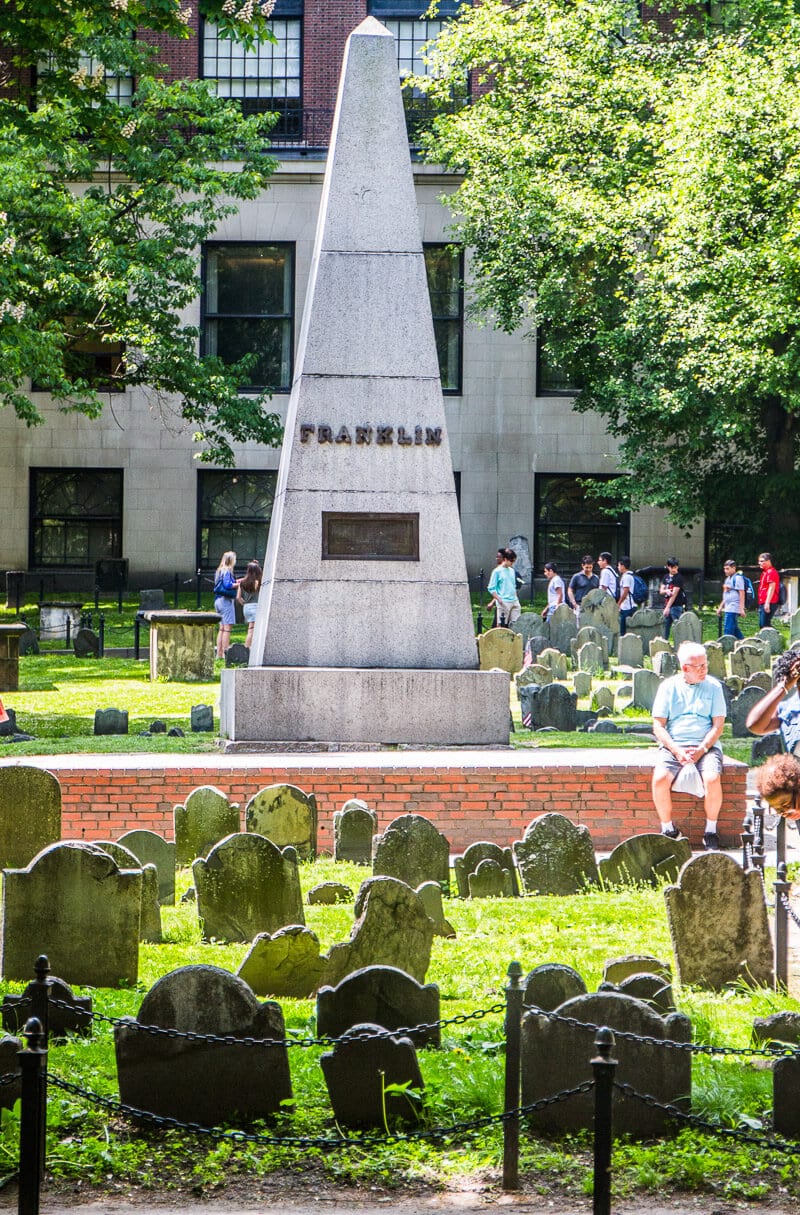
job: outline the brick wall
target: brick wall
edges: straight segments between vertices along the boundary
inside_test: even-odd
[[[383,754],[363,765],[328,755],[272,764],[239,758],[172,766],[168,756],[150,766],[125,765],[125,757],[81,767],[77,755],[66,765],[40,762],[57,776],[62,786],[62,831],[65,839],[117,838],[131,828],[147,828],[171,838],[173,834],[172,810],[195,787],[211,783],[243,806],[259,788],[276,783],[290,783],[316,795],[319,809],[319,850],[332,852],[332,814],[350,797],[360,797],[378,812],[381,829],[402,813],[417,812],[431,819],[449,838],[454,852],[458,852],[481,838],[505,845],[521,837],[532,817],[555,810],[589,827],[596,849],[607,850],[628,836],[658,829],[649,789],[653,752],[627,760],[601,751],[541,759],[518,753],[475,765],[448,756],[445,763],[419,764]],[[719,831],[726,846],[736,846],[746,803],[746,765],[730,762],[725,765],[723,809]],[[690,797],[676,797],[674,819],[698,848],[705,822],[701,803]]]

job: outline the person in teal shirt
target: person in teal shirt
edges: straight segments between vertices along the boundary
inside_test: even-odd
[[[698,643],[683,642],[677,652],[682,672],[664,681],[657,690],[653,705],[653,733],[659,746],[652,782],[652,796],[663,834],[676,839],[681,834],[672,821],[672,786],[682,769],[690,763],[695,765],[703,783],[706,818],[703,846],[708,851],[720,850],[717,828],[722,799],[722,751],[718,744],[726,718],[726,702],[721,683],[708,675],[708,659],[704,647]]]
[[[502,560],[492,573],[488,588],[492,600],[487,609],[495,605],[497,625],[508,627],[521,615],[521,608],[517,595],[516,578],[513,567],[516,560],[516,552],[508,547],[497,552],[503,554]]]

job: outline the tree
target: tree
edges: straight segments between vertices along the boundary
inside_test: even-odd
[[[155,403],[195,425],[205,460],[232,463],[231,440],[274,444],[280,438],[280,422],[259,397],[238,394],[250,362],[226,366],[217,358],[198,358],[198,329],[186,324],[181,314],[199,295],[199,246],[242,199],[253,198],[265,185],[275,163],[264,153],[271,116],[244,118],[236,104],[216,97],[205,82],[170,82],[158,63],[158,46],[168,37],[187,37],[190,12],[175,0],[17,0],[2,7],[0,40],[5,48],[0,113],[0,401],[31,426],[43,420],[26,389],[30,380],[67,408],[95,417],[103,409],[103,388],[146,385]],[[271,6],[236,0],[202,0],[202,15],[227,35],[249,41],[269,36],[267,19]],[[137,86],[129,101],[117,98],[118,84],[133,78]],[[101,377],[86,350],[107,352]]]
[[[631,17],[631,5],[615,0],[529,0],[513,5],[488,0],[456,20],[431,53],[439,76],[427,85],[434,92],[471,68],[484,90],[469,109],[438,119],[427,155],[465,173],[453,203],[463,240],[475,247],[475,307],[492,310],[503,328],[543,326],[549,357],[580,372],[582,387],[575,408],[600,412],[619,444],[622,473],[613,485],[617,503],[660,505],[680,524],[690,525],[701,515],[748,523],[747,543],[780,545],[783,560],[800,557],[800,353],[797,306],[800,301],[799,115],[800,27],[793,0],[746,0],[714,7],[728,24],[712,25],[699,5],[680,5],[669,29]]]

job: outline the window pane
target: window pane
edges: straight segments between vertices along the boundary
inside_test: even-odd
[[[30,566],[90,566],[102,558],[119,558],[122,554],[122,470],[31,469]]]
[[[240,566],[252,559],[263,561],[272,511],[277,473],[272,471],[209,471],[198,472],[198,565],[205,567],[215,567],[223,551],[236,551]]]
[[[538,571],[547,559],[556,562],[562,575],[574,573],[579,568],[581,556],[588,552],[595,556],[604,549],[618,557],[629,550],[629,512],[616,510],[611,514],[604,511],[602,501],[590,496],[581,482],[592,474],[581,477],[569,475],[537,475],[535,487],[535,548],[534,561]],[[594,480],[608,480],[597,475]]]
[[[249,355],[256,356],[244,387],[288,390],[291,380],[293,332],[293,250],[290,246],[248,243],[210,244],[206,249],[204,313],[204,354],[218,356],[229,366]]]
[[[249,49],[235,40],[219,37],[216,25],[210,22],[204,23],[202,60],[204,77],[216,82],[219,96],[242,98],[280,99],[287,96],[300,97],[302,75],[300,50],[301,22],[297,19],[273,19],[270,27],[278,42],[258,41]]]
[[[442,387],[445,392],[460,392],[461,386],[462,343],[463,331],[463,291],[462,287],[463,267],[461,252],[456,248],[443,244],[431,244],[424,247],[426,269]]]

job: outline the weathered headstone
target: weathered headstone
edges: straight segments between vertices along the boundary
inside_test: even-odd
[[[434,984],[422,984],[398,967],[371,965],[350,974],[335,986],[323,986],[317,994],[317,1032],[319,1036],[340,1037],[359,1022],[371,1021],[388,1030],[402,1030],[420,1047],[439,1047],[441,1043],[439,987]]]
[[[733,652],[736,644],[736,639],[730,634],[724,634],[718,638],[718,642],[726,656]]]
[[[289,784],[277,784],[259,790],[247,803],[245,811],[246,831],[264,836],[280,847],[293,846],[302,860],[311,860],[316,857],[317,843],[317,804],[315,796]]]
[[[39,639],[37,633],[30,626],[26,625],[25,630],[19,637],[19,656],[36,655],[40,653]]]
[[[672,629],[673,643],[676,648],[685,641],[690,641],[696,644],[702,643],[702,620],[691,610],[686,610],[677,621],[673,623]]]
[[[592,696],[591,707],[594,711],[602,709],[613,711],[615,702],[614,690],[604,684],[596,688]]]
[[[629,976],[620,983],[619,989],[621,993],[649,1004],[654,1010],[662,1015],[666,1015],[675,1011],[675,1004],[672,986],[661,977],[650,973],[643,973]]]
[[[578,996],[557,1007],[558,1017],[583,1023],[587,1028],[554,1020],[531,1011],[524,1016],[522,1027],[522,1105],[528,1105],[552,1094],[578,1086],[588,1075],[588,1061],[596,1054],[594,1026],[604,1026],[648,1039],[666,1039],[687,1043],[692,1039],[690,1018],[677,1013],[663,1017],[636,999],[611,991]],[[614,1132],[639,1137],[660,1136],[675,1128],[668,1113],[657,1106],[671,1104],[688,1110],[691,1087],[691,1056],[688,1051],[666,1049],[648,1041],[627,1040],[614,1052],[619,1061],[615,1077],[618,1084],[630,1084],[637,1092],[649,1094],[658,1104],[648,1105],[615,1089],[613,1101]],[[591,1126],[594,1108],[594,1092],[586,1092],[528,1115],[534,1129],[571,1133]]]
[[[138,949],[142,875],[141,869],[122,871],[105,851],[90,844],[72,841],[55,843],[42,850],[26,868],[3,870],[1,976],[7,979],[29,979],[33,959],[42,952],[49,958],[51,968],[70,984],[105,987],[136,983],[138,975]]]
[[[554,678],[553,672],[549,666],[534,662],[515,675],[515,684],[518,692],[523,687],[530,685],[544,686],[553,682]]]
[[[477,638],[480,669],[486,671],[499,669],[513,674],[521,669],[523,660],[523,644],[522,637],[508,628],[491,628]]]
[[[118,735],[127,735],[129,726],[129,718],[128,711],[110,707],[106,709],[99,709],[95,711],[94,722],[94,732],[95,736]]]
[[[603,981],[610,984],[620,985],[633,975],[646,973],[658,976],[667,982],[671,982],[671,974],[670,967],[656,956],[648,954],[628,954],[606,960],[603,970]]]
[[[373,839],[373,875],[394,877],[415,889],[424,881],[437,881],[445,893],[449,893],[449,864],[450,848],[448,840],[430,821],[419,815],[407,814],[392,821],[385,831]]]
[[[333,1051],[324,1053],[320,1060],[336,1122],[344,1126],[360,1128],[369,1127],[385,1128],[398,1123],[417,1122],[420,1116],[419,1097],[424,1087],[413,1043],[408,1037],[389,1036],[377,1025],[361,1023],[352,1027],[350,1034],[335,1044]]]
[[[775,1061],[773,1068],[773,1095],[772,1128],[774,1132],[787,1138],[800,1139],[800,1102],[797,1097],[800,1092],[800,1057],[783,1057]]]
[[[422,882],[415,890],[420,898],[425,911],[434,926],[435,935],[449,939],[456,938],[456,932],[444,915],[442,891],[440,884],[434,881]]]
[[[595,674],[600,674],[603,669],[603,656],[601,648],[596,644],[592,642],[586,642],[581,647],[577,654],[577,659],[578,669],[588,671]]]
[[[753,638],[749,638],[737,644],[729,658],[731,675],[738,676],[745,681],[758,671],[769,669],[771,662],[771,655],[768,645]]]
[[[242,643],[236,642],[227,647],[225,651],[224,658],[226,667],[245,666],[249,664],[250,651],[248,647]]]
[[[548,1011],[552,1011],[568,1000],[586,993],[586,985],[581,975],[573,968],[565,964],[555,963],[544,963],[534,968],[524,979],[524,1004]]]
[[[567,657],[554,647],[548,645],[541,648],[538,653],[537,661],[551,670],[555,680],[564,680],[567,676]]]
[[[326,961],[321,955],[319,939],[311,929],[301,925],[290,925],[273,934],[261,933],[254,938],[237,974],[258,995],[302,999],[313,995],[324,980]]]
[[[163,588],[148,588],[139,591],[139,612],[164,610],[166,606],[165,593]]]
[[[683,867],[676,885],[667,887],[664,892],[678,978],[682,986],[693,984],[719,990],[728,983],[741,982],[773,986],[773,949],[767,916],[762,875],[757,869],[746,874],[735,861],[723,853],[709,853],[695,857]]]
[[[46,979],[48,994],[48,1040],[63,1040],[68,1032],[87,1037],[92,1035],[93,998],[76,996],[69,985],[56,976],[48,975]],[[8,994],[4,996],[0,1012],[4,1030],[13,1033],[22,1031],[31,1014],[31,1003],[37,983],[32,981],[20,994]]]
[[[158,875],[159,901],[162,905],[173,905],[175,901],[175,844],[152,831],[140,829],[136,829],[123,834],[118,842],[132,852],[141,865],[155,864]]]
[[[198,858],[192,865],[198,912],[205,938],[227,941],[250,941],[259,933],[272,933],[285,926],[305,923],[296,856],[292,848],[283,852],[271,841],[257,834],[243,833],[230,835],[212,848],[206,859]]]
[[[190,726],[192,732],[213,732],[214,728],[213,713],[213,707],[209,705],[199,704],[191,707],[190,714]]]
[[[790,639],[790,644],[800,639],[800,609],[798,609],[789,617]]]
[[[114,1034],[120,1099],[128,1105],[161,1116],[211,1126],[241,1119],[265,1118],[285,1111],[293,1095],[286,1046],[255,1050],[249,1047],[148,1034],[138,1029],[141,1024],[192,1034],[279,1041],[286,1038],[282,1011],[275,1002],[260,1004],[245,982],[222,969],[206,965],[184,966],[159,979],[145,996],[136,1018],[124,1018],[116,1024]]]
[[[770,674],[766,671],[759,671],[750,676],[745,685],[743,690],[753,687],[759,689],[762,695],[772,690],[773,682]]]
[[[773,1042],[777,1042],[800,1046],[800,1013],[788,1010],[781,1011],[764,1017],[753,1018],[752,1039],[754,1045],[761,1047]]]
[[[591,673],[583,671],[574,671],[572,678],[573,689],[576,696],[580,699],[588,697],[591,691],[592,683],[592,678]]]
[[[307,900],[309,905],[334,905],[340,903],[353,901],[354,895],[350,887],[342,883],[334,881],[327,881],[316,885],[308,891]]]
[[[548,621],[550,644],[564,654],[569,655],[571,651],[571,643],[577,636],[578,628],[574,612],[563,602],[555,610]]]
[[[543,620],[538,612],[523,612],[512,624],[511,629],[522,637],[523,643],[523,649],[529,640],[542,639],[549,645],[549,622]]]
[[[723,687],[727,688],[732,698],[737,697],[741,692],[744,686],[744,681],[740,676],[734,675],[728,675],[724,681]]]
[[[643,664],[643,647],[641,637],[635,633],[626,633],[618,639],[618,662],[620,666],[635,668],[640,668]]]
[[[92,630],[87,628],[80,628],[73,637],[73,650],[76,658],[91,657],[97,657],[100,653],[100,640],[98,634]]]
[[[659,677],[663,678],[678,674],[680,670],[680,663],[676,653],[665,651],[655,655],[652,660],[653,670]]]
[[[659,635],[651,639],[647,648],[651,659],[655,657],[656,654],[664,652],[675,652],[670,642]]]
[[[515,535],[510,538],[508,545],[516,554],[516,559],[514,569],[515,575],[529,586],[533,569],[528,538],[523,535]]]
[[[779,655],[783,650],[784,646],[782,634],[778,630],[773,627],[764,627],[759,630],[756,636],[768,645],[772,655]]]
[[[158,874],[154,863],[143,865],[133,852],[119,842],[99,840],[90,842],[104,851],[114,860],[120,870],[131,870],[140,869],[142,875],[141,892],[141,909],[139,929],[139,939],[144,942],[162,943],[162,931],[158,890]]]
[[[618,845],[606,859],[601,859],[598,866],[601,880],[605,886],[632,885],[640,883],[657,884],[661,881],[674,881],[681,867],[692,856],[691,845],[686,838],[674,840],[660,833],[646,833],[629,838]]]
[[[750,737],[751,733],[746,726],[746,720],[753,707],[763,699],[764,693],[759,687],[745,688],[731,703],[731,727],[733,737]]]
[[[615,653],[619,634],[619,611],[615,601],[604,589],[596,588],[588,593],[581,602],[581,625],[592,625],[603,638],[607,646],[606,654]]]
[[[0,768],[0,867],[24,867],[46,846],[59,840],[61,835],[61,787],[56,777],[43,769],[27,765],[15,765]],[[34,956],[43,951],[37,948]]]
[[[652,713],[653,704],[661,679],[655,672],[645,669],[633,671],[633,705]]]
[[[482,861],[488,859],[494,861],[509,874],[513,895],[519,895],[519,885],[511,848],[501,846],[490,841],[477,841],[469,846],[462,855],[454,857],[453,864],[459,898],[469,898],[469,875],[475,872]]]
[[[628,620],[627,631],[633,632],[641,636],[643,647],[649,651],[650,642],[661,637],[663,625],[663,616],[660,610],[647,607],[639,607]]]
[[[577,696],[561,684],[554,684],[547,686],[529,686],[520,690],[520,706],[523,718],[529,713],[531,717],[531,729],[535,730],[549,727],[566,732],[574,732],[577,727]]]
[[[27,1045],[19,1037],[4,1035],[0,1039],[0,1073],[4,1078],[5,1082],[0,1089],[0,1109],[6,1109],[11,1110],[22,1095],[22,1075],[18,1055]]]
[[[727,669],[725,652],[720,642],[705,642],[705,648],[708,660],[708,672],[711,676],[720,680],[725,680],[727,673]]]
[[[231,803],[221,791],[211,786],[203,786],[193,790],[186,799],[185,804],[174,806],[174,829],[176,849],[176,863],[179,867],[189,864],[197,857],[204,857],[215,844],[229,835],[239,831],[240,822],[239,805]]]
[[[607,666],[609,650],[607,638],[597,629],[592,625],[586,624],[582,617],[575,640],[571,647],[571,655],[574,659],[581,647],[587,643],[592,643],[598,646],[602,655],[603,666]]]
[[[377,833],[378,819],[376,812],[365,803],[356,799],[351,799],[338,811],[334,812],[333,820],[334,834],[334,860],[367,865],[371,864],[372,852],[372,837]]]
[[[419,895],[406,883],[390,877],[374,877],[363,882],[356,899],[355,920],[349,941],[334,945],[329,951],[325,980],[331,985],[337,984],[348,974],[369,965],[396,966],[423,983],[429,964],[434,928]]]
[[[505,898],[512,897],[512,885],[509,873],[495,861],[490,859],[485,859],[479,863],[476,870],[468,875],[469,898],[473,899],[490,898]]]
[[[598,883],[598,873],[591,837],[586,826],[576,825],[563,815],[548,813],[533,820],[526,829],[523,840],[513,843],[513,850],[525,892],[529,894],[572,894]]]
[[[779,754],[783,751],[782,739],[779,731],[775,731],[766,735],[754,738],[751,747],[750,766],[758,766],[771,756]]]

